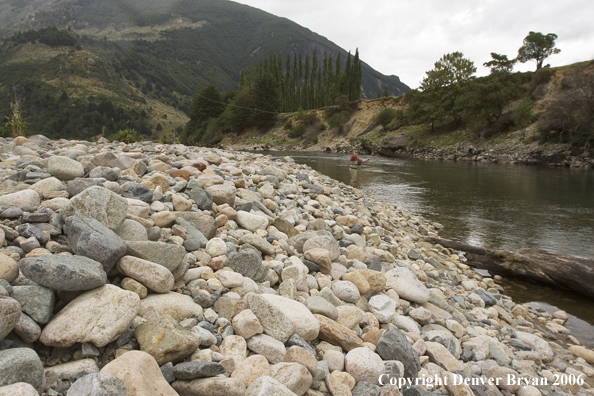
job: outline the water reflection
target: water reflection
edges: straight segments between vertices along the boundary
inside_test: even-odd
[[[374,157],[361,167],[356,181],[353,185],[383,201],[422,215],[445,226],[441,233],[443,237],[492,248],[511,249],[523,247],[535,247],[566,254],[594,257],[594,172],[586,170],[544,168],[532,166],[489,164],[468,162],[424,161]],[[348,155],[338,154],[294,152],[273,153],[291,156],[299,163],[304,163],[329,176],[345,183],[349,183]]]

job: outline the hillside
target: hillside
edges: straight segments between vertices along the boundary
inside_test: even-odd
[[[489,125],[481,119],[477,120],[441,126],[432,130],[431,125],[415,122],[409,118],[409,108],[403,96],[359,101],[340,129],[332,126],[329,119],[338,109],[322,109],[310,112],[304,116],[296,113],[284,114],[273,129],[265,134],[253,131],[239,135],[226,135],[221,145],[238,149],[257,150],[261,149],[282,150],[331,151],[349,152],[351,146],[357,146],[362,152],[393,156],[409,156],[418,158],[522,163],[594,168],[594,60],[558,68],[546,69],[540,72],[514,73],[508,78],[520,81],[519,95],[505,105],[496,123]],[[531,116],[528,123],[519,126],[514,124],[512,114],[524,103],[528,105]],[[376,122],[378,115],[386,109],[393,109],[395,116],[384,128]],[[292,137],[292,130],[287,128],[289,121],[293,126],[308,123],[301,137]],[[489,77],[477,78],[479,84]]]
[[[284,18],[280,18],[254,8],[229,1],[211,0],[142,0],[47,0],[13,1],[0,2],[0,38],[4,38],[0,50],[0,98],[15,99],[10,89],[15,85],[20,92],[24,112],[33,127],[45,126],[44,134],[54,137],[73,137],[74,130],[83,138],[89,138],[103,131],[113,132],[114,126],[107,122],[119,114],[123,122],[114,121],[118,128],[126,122],[146,135],[173,138],[186,121],[192,96],[206,85],[212,84],[222,91],[238,89],[241,70],[274,54],[312,54],[314,50],[346,60],[347,52],[325,38]],[[384,76],[363,62],[362,97],[375,97],[387,87],[390,95],[400,95],[409,89],[395,76]],[[62,108],[52,106],[51,113],[59,112],[61,117],[39,117],[40,112],[30,108],[31,103],[46,95],[45,105],[63,98]],[[85,119],[96,119],[100,125],[71,122],[71,115],[63,108],[69,108]],[[91,114],[94,101],[115,109]],[[60,34],[43,29],[50,25],[63,29]],[[1,105],[0,118],[8,115],[6,106]],[[49,35],[58,37],[56,41],[41,40]],[[18,34],[33,29],[29,36]],[[67,128],[66,133],[59,131],[60,127]]]

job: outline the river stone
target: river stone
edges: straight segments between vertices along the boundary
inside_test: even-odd
[[[19,274],[19,270],[18,265],[15,260],[14,260],[5,254],[0,253],[0,279],[3,279],[11,283],[17,278]]]
[[[64,233],[68,235],[68,240],[70,247],[75,254],[91,258],[98,261],[102,264],[105,271],[110,271],[118,260],[125,254],[127,249],[126,245],[118,235],[103,224],[96,220],[78,216],[72,216],[67,218],[64,226]]]
[[[189,396],[245,396],[246,387],[242,381],[236,378],[218,377],[213,378],[199,379],[191,381],[180,380],[176,381],[172,384],[174,390],[178,392],[180,395]]]
[[[43,255],[36,257],[24,258],[19,261],[19,267],[23,275],[39,285],[44,286],[56,291],[82,291],[94,289],[104,285],[107,281],[107,275],[101,263],[86,257],[80,256],[48,255]]]
[[[272,395],[277,396],[295,396],[295,393],[293,392],[281,383],[275,379],[269,376],[261,376],[249,385],[246,391],[245,396],[268,396]]]
[[[246,211],[239,210],[237,213],[237,217],[236,221],[241,227],[253,232],[259,229],[265,230],[269,226],[269,221],[267,217],[246,212]]]
[[[283,361],[286,353],[286,349],[283,343],[268,335],[263,334],[253,336],[247,340],[247,346],[250,351],[263,356],[272,364],[279,363]]]
[[[0,196],[0,205],[4,206],[17,207],[38,207],[41,201],[38,193],[30,189],[26,189],[15,193],[7,194]]]
[[[286,363],[285,362],[276,364],[271,367],[271,377],[275,379],[284,385],[298,396],[304,395],[311,386],[313,381],[313,379],[309,371],[303,366],[297,363]]]
[[[18,226],[17,231],[21,237],[29,238],[34,237],[40,244],[45,245],[49,240],[48,236],[44,233],[41,229],[34,225],[29,223],[25,223]]]
[[[257,282],[261,282],[266,278],[267,272],[267,268],[263,265],[260,251],[257,250],[248,245],[242,245],[237,253],[228,256],[225,266],[230,268],[244,276],[249,278]]]
[[[27,383],[22,382],[18,382],[13,384],[0,387],[0,396],[38,396],[39,394],[35,388],[31,385]]]
[[[206,187],[206,191],[207,191],[211,194],[213,202],[218,205],[229,204],[232,208],[235,203],[236,191],[236,187],[232,181],[226,181],[222,184],[218,184]]]
[[[303,251],[305,252],[311,249],[319,248],[329,250],[331,262],[337,260],[340,255],[340,247],[337,241],[333,237],[329,236],[321,236],[317,235],[305,241],[303,245]]]
[[[210,192],[201,188],[192,188],[188,194],[192,200],[196,203],[197,207],[202,210],[212,210],[213,200],[212,196]]]
[[[120,155],[109,151],[104,153],[99,154],[93,157],[91,161],[95,166],[116,167],[123,171],[124,170],[130,167],[134,160],[134,159],[126,156]]]
[[[195,303],[192,297],[178,293],[172,292],[165,294],[152,294],[141,300],[138,315],[143,317],[148,314],[150,310],[154,309],[161,315],[168,315],[179,321],[188,318],[193,315],[199,318],[203,318],[203,308],[199,305]]]
[[[417,377],[418,373],[421,368],[419,357],[417,353],[412,347],[403,333],[397,328],[393,326],[386,330],[382,335],[378,341],[376,347],[376,351],[383,360],[396,360],[402,362],[405,368],[404,377],[413,379]]]
[[[40,393],[45,383],[45,377],[43,364],[35,351],[29,348],[14,348],[0,351],[0,387],[21,382],[27,383],[33,386]]]
[[[225,373],[225,368],[221,364],[214,362],[192,361],[178,364],[173,367],[173,372],[176,378],[180,380],[191,380],[199,378],[204,378],[213,377]]]
[[[334,321],[322,315],[314,315],[319,322],[320,327],[319,336],[320,339],[334,345],[340,346],[343,350],[349,351],[355,348],[363,346],[363,341],[358,337],[356,333],[345,326]]]
[[[396,292],[403,299],[420,304],[423,304],[429,301],[431,295],[429,291],[422,282],[420,282],[415,274],[410,269],[401,267],[390,270],[385,274],[387,281],[386,286]]]
[[[133,279],[139,282],[148,288],[158,293],[166,293],[172,290],[174,283],[174,278],[172,273],[168,269],[161,265],[132,256],[124,256],[117,263],[117,270],[124,275]]]
[[[245,309],[233,317],[232,323],[235,333],[247,339],[253,336],[258,334],[262,334],[264,330],[261,324],[258,319],[250,309]]]
[[[121,175],[121,171],[119,168],[115,168],[102,166],[98,166],[94,168],[89,172],[89,178],[104,178],[109,181],[115,181],[119,179]]]
[[[170,271],[173,272],[179,267],[186,254],[186,249],[182,246],[163,242],[143,241],[126,241],[127,248],[127,255],[135,256],[148,261],[159,264],[163,266]]]
[[[255,354],[248,357],[236,365],[235,370],[231,373],[231,377],[239,379],[247,386],[249,386],[260,377],[270,375],[271,372],[269,363],[265,356]]]
[[[319,296],[314,296],[306,299],[305,306],[314,314],[318,314],[323,315],[335,321],[338,319],[338,312],[335,306],[333,305],[324,298]]]
[[[263,254],[271,256],[275,254],[275,249],[273,245],[272,245],[262,238],[256,235],[252,234],[246,234],[239,239],[239,244],[241,245],[245,244],[249,244],[260,250]]]
[[[200,339],[195,335],[178,324],[177,320],[167,315],[163,315],[155,319],[150,320],[138,326],[134,333],[141,350],[148,353],[153,356],[159,365],[169,362],[178,362],[194,352],[200,345]]]
[[[42,195],[49,192],[60,191],[64,189],[64,185],[61,181],[54,177],[48,177],[50,178],[43,179],[31,185],[30,189],[37,192],[38,194]]]
[[[391,298],[383,294],[379,294],[374,296],[369,299],[369,308],[376,318],[382,323],[388,323],[394,315],[398,306],[397,302]]]
[[[62,216],[66,219],[71,216],[80,216],[97,220],[112,230],[117,229],[122,223],[126,217],[128,203],[126,199],[119,195],[103,187],[94,186],[86,189],[71,199],[69,205],[62,209]]]
[[[384,363],[381,357],[376,353],[367,348],[364,347],[360,348],[356,348],[348,352],[345,357],[345,370],[357,380],[357,382],[363,381],[377,385],[380,376],[384,373],[385,369]]]
[[[446,347],[439,343],[435,342],[426,342],[426,354],[429,358],[430,361],[438,365],[444,369],[450,372],[458,371],[462,371],[467,374],[471,374],[464,364],[453,356]]]
[[[176,223],[183,227],[187,229],[184,224],[189,224],[195,228],[203,234],[208,240],[213,238],[216,234],[218,226],[215,220],[212,216],[199,212],[194,212],[191,211],[187,212],[174,212],[176,216]],[[184,219],[185,223],[180,221],[180,219]]]
[[[73,396],[129,396],[125,385],[123,381],[113,375],[105,373],[91,373],[83,376],[76,380],[68,390],[68,395]]]
[[[85,173],[83,165],[79,162],[70,158],[62,156],[50,156],[47,161],[47,170],[50,174],[58,179],[63,180],[70,180],[74,179],[78,177],[82,177]]]
[[[153,193],[149,187],[143,184],[137,183],[128,183],[124,188],[122,193],[122,197],[132,199],[136,199],[145,202],[149,204],[152,203],[153,197]]]
[[[121,226],[114,231],[122,240],[127,241],[148,241],[148,233],[145,227],[137,221],[129,219],[125,219]]]
[[[361,297],[356,285],[349,281],[337,281],[332,283],[331,289],[335,296],[344,301],[352,303],[356,303],[359,299]]]
[[[139,311],[140,299],[138,294],[118,288],[119,287],[108,284],[98,288],[84,293],[77,297],[69,303],[45,326],[40,337],[40,342],[48,346],[63,348],[69,347],[77,343],[92,343],[99,348],[116,340],[129,326]]]
[[[0,340],[7,336],[18,322],[21,316],[21,306],[18,301],[12,298],[4,296],[0,296]]]
[[[13,330],[24,342],[28,343],[32,343],[38,340],[41,333],[41,328],[31,317],[22,312],[18,321],[14,326]]]
[[[158,364],[153,357],[145,352],[134,350],[123,354],[103,367],[100,373],[110,374],[120,379],[125,385],[128,392],[128,396],[179,396],[179,394],[173,390],[162,374]]]
[[[545,360],[551,361],[554,356],[554,352],[548,342],[541,338],[533,334],[521,331],[516,331],[516,338],[531,347],[533,351],[538,351]]]
[[[318,321],[314,315],[302,304],[296,301],[280,296],[268,294],[249,294],[246,298],[250,308],[259,320],[263,327],[265,333],[284,343],[288,340],[291,335],[297,334],[305,340],[310,341],[318,337],[320,326]]]
[[[49,322],[54,308],[55,300],[54,292],[51,290],[45,287],[37,285],[29,285],[25,286],[14,286],[11,296],[13,298],[19,302],[21,306],[21,310],[30,316],[36,322],[40,324],[45,324]]]

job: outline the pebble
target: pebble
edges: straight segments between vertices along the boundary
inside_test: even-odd
[[[93,389],[119,396],[225,395],[305,395],[428,396],[428,389],[378,384],[379,375],[410,378],[434,376],[453,379],[453,373],[494,378],[520,375],[553,381],[556,375],[583,375],[585,386],[470,387],[464,384],[441,387],[430,392],[450,395],[521,396],[587,395],[592,385],[594,351],[583,346],[564,326],[568,316],[563,311],[547,314],[516,303],[499,293],[494,282],[473,272],[450,250],[423,241],[443,228],[414,214],[380,202],[358,190],[331,179],[289,159],[244,152],[144,142],[127,144],[100,139],[92,144],[34,137],[14,139],[19,145],[0,138],[0,157],[6,177],[0,200],[0,316],[0,395],[37,392],[50,396]],[[26,366],[27,374],[20,377],[16,368]]]

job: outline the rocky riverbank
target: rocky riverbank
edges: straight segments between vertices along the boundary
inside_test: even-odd
[[[385,395],[426,396],[430,394],[508,396],[560,396],[564,394],[594,395],[594,351],[582,347],[563,325],[568,315],[561,311],[551,314],[513,303],[491,279],[482,277],[460,261],[456,251],[424,241],[424,237],[438,237],[440,225],[381,202],[287,158],[277,159],[250,153],[147,143],[50,141],[42,136],[0,141],[0,220],[0,395],[229,396],[302,395]]]

